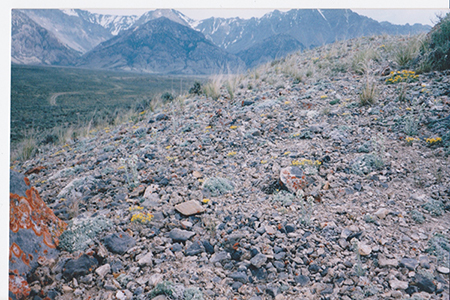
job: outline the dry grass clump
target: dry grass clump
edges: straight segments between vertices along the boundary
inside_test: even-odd
[[[378,92],[378,90],[377,85],[375,81],[372,77],[368,77],[365,81],[365,82],[361,91],[359,95],[360,103],[360,105],[364,106],[368,105],[372,105],[377,102]]]

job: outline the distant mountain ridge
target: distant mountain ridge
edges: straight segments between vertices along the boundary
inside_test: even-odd
[[[386,22],[380,23],[374,20],[356,13],[348,9],[293,9],[286,12],[276,10],[266,14],[260,18],[243,19],[237,18],[211,18],[200,21],[196,28],[217,45],[231,53],[237,53],[247,49],[273,35],[282,34],[290,35],[308,48],[314,47],[344,39],[349,39],[366,35],[393,34],[414,34],[431,30],[431,26],[417,24],[412,26],[408,25],[396,25]]]
[[[338,9],[295,9],[285,12],[273,11],[260,18],[243,19],[237,18],[211,18],[199,21],[192,20],[177,10],[167,9],[149,11],[140,16],[120,16],[99,14],[79,9],[27,9],[23,10],[13,10],[12,63],[28,64],[82,66],[86,68],[101,68],[112,69],[121,68],[137,72],[163,72],[168,73],[177,72],[205,74],[213,72],[225,66],[242,66],[251,67],[284,56],[290,52],[318,46],[340,40],[364,36],[387,34],[414,34],[431,30],[429,25],[394,25],[387,22],[378,22],[348,10]],[[136,29],[142,36],[146,36],[142,28],[148,23],[162,17],[169,21],[184,26],[187,30],[181,30],[173,26],[169,26],[175,32],[165,31],[174,49],[159,43],[157,48],[137,47],[137,43],[123,40],[129,38],[139,39],[137,35],[129,33]],[[201,38],[190,31],[194,31],[212,43],[201,42],[212,52],[203,52],[201,57],[196,56],[201,52],[190,53],[184,44],[185,39],[178,36],[179,44],[172,38],[182,31],[197,42]],[[119,49],[145,52],[126,55],[105,49],[106,42],[120,44]],[[20,22],[23,29],[24,16],[28,17],[27,22],[33,22],[32,28],[41,28],[35,31],[27,30],[15,30]],[[45,31],[51,40],[42,50],[38,43],[44,43],[41,33]],[[185,67],[181,68],[180,62],[176,59],[172,62],[166,60],[171,59],[185,57]],[[41,50],[32,52],[23,50],[25,40],[29,48]],[[161,55],[160,59],[147,57],[149,53]],[[173,49],[181,51],[178,55],[173,54]],[[151,43],[141,39],[142,45]],[[213,59],[220,59],[220,62],[213,63]],[[31,41],[35,41],[38,45],[30,45]],[[99,61],[93,59],[97,54]],[[143,58],[137,63],[137,57]],[[213,68],[206,72],[207,67]],[[58,58],[51,59],[57,54]],[[118,41],[117,36],[122,36]],[[103,56],[98,56],[101,51]]]
[[[243,62],[237,57],[224,51],[205,38],[203,34],[188,27],[184,26],[165,17],[160,17],[120,33],[109,40],[100,44],[81,58],[77,66],[104,69],[108,69],[154,73],[199,74],[207,74],[218,72],[236,71],[244,66]]]

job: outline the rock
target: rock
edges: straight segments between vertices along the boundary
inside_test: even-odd
[[[231,260],[231,254],[225,251],[222,251],[214,254],[213,254],[211,258],[210,257],[210,262],[214,264],[214,263],[218,262],[222,263],[222,262]]]
[[[234,272],[229,275],[228,276],[234,280],[237,281],[241,282],[245,284],[248,282],[248,278],[246,274],[247,273],[241,272]]]
[[[153,262],[153,254],[150,250],[148,253],[143,256],[138,258],[138,265],[141,266],[152,266]]]
[[[280,291],[279,287],[271,284],[269,284],[266,288],[265,292],[272,297],[276,297],[280,292]]]
[[[420,274],[416,274],[413,283],[419,290],[420,291],[424,291],[428,293],[434,293],[436,289],[436,286],[432,280]]]
[[[184,242],[191,238],[191,237],[195,235],[195,233],[190,231],[182,230],[178,228],[175,228],[171,230],[169,234],[169,238],[170,238],[175,242]]]
[[[105,246],[109,251],[113,253],[122,254],[126,253],[131,247],[135,246],[136,242],[131,236],[126,233],[116,233],[109,235],[103,239],[103,242]]]
[[[367,256],[371,254],[372,250],[372,248],[368,245],[364,244],[360,244],[358,248],[358,250],[359,254],[363,256]]]
[[[308,285],[309,281],[310,283],[310,278],[308,276],[302,275],[297,275],[299,276],[295,276],[294,279],[296,283],[301,285],[302,287]]]
[[[281,169],[280,174],[280,179],[281,181],[284,185],[290,192],[295,193],[300,189],[304,189],[306,186],[306,178],[304,174],[303,175],[303,170],[299,168],[294,166],[292,166]]]
[[[10,297],[24,297],[28,296],[30,290],[26,281],[22,279],[39,266],[39,261],[48,261],[56,258],[59,253],[58,246],[60,236],[67,226],[66,222],[61,221],[44,202],[35,188],[29,186],[29,180],[22,175],[14,171],[10,171],[10,201],[9,205],[10,215],[9,247],[10,253],[9,266],[10,276],[9,285]]]
[[[100,278],[105,278],[103,277],[111,271],[111,267],[110,264],[106,264],[104,265],[103,265],[99,267],[95,270],[96,271],[94,272],[98,274]]]
[[[416,260],[411,258],[403,257],[399,263],[400,267],[405,267],[412,271],[414,271],[418,265],[420,263]]]
[[[377,218],[384,219],[386,217],[389,212],[389,210],[385,208],[381,208],[373,214],[379,217]]]
[[[202,178],[203,176],[200,172],[195,170],[192,174],[194,178]]]
[[[310,264],[308,267],[309,272],[312,274],[318,273],[320,269],[320,267],[316,264]]]
[[[169,115],[168,117],[167,115],[163,113],[160,113],[155,116],[155,120],[158,121],[168,120],[169,119]]]
[[[202,243],[204,247],[206,252],[209,254],[213,254],[214,252],[214,248],[208,240],[203,240]]]
[[[259,253],[253,257],[250,261],[251,264],[257,268],[261,268],[264,265],[267,260],[267,256],[261,253]]]
[[[398,261],[395,259],[387,259],[383,257],[380,257],[378,261],[379,266],[382,267],[397,267],[398,265]]]
[[[389,281],[390,287],[395,290],[404,290],[408,288],[408,282],[398,280],[394,279]]]
[[[64,278],[69,281],[73,278],[78,278],[82,276],[86,275],[92,272],[98,265],[98,261],[94,257],[84,254],[76,259],[72,259],[66,262],[64,266],[63,273],[62,273]]]
[[[430,262],[428,256],[419,256],[419,263],[421,267],[428,269],[430,268]]]
[[[200,241],[194,241],[185,251],[185,255],[189,256],[193,256],[201,253],[205,251],[205,249],[203,245]]]
[[[268,225],[266,226],[265,227],[265,232],[270,235],[274,235],[276,232],[276,228],[275,230],[274,226]]]
[[[442,274],[449,274],[450,271],[449,268],[441,266],[439,266],[438,268],[437,266],[437,271]]]
[[[189,200],[191,201],[186,201],[188,202],[181,203],[175,206],[175,209],[178,211],[182,214],[186,216],[194,215],[195,214],[202,213],[206,210],[205,209],[198,201],[194,200]]]

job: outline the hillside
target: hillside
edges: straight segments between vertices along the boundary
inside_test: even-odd
[[[294,54],[235,77],[217,77],[204,87],[206,94],[181,96],[163,106],[137,114],[130,122],[93,131],[85,137],[41,150],[31,160],[11,162],[11,169],[24,174],[43,200],[67,226],[59,238],[57,258],[42,260],[27,278],[19,281],[28,297],[49,295],[58,299],[226,299],[449,299],[450,201],[449,136],[450,78],[446,71],[419,74],[407,69],[402,70],[404,49],[419,51],[420,38],[386,36],[354,39]],[[217,101],[210,96],[216,88],[218,92]]]

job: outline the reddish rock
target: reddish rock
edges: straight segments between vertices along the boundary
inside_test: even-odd
[[[290,166],[290,167],[283,168],[280,172],[280,179],[281,181],[284,185],[290,192],[295,193],[300,189],[304,189],[307,185],[305,176],[302,169],[299,168],[294,166]]]
[[[38,192],[34,187],[30,187],[29,179],[16,172],[12,171],[10,173],[10,242],[9,265],[9,295],[11,299],[26,299],[30,290],[25,279],[29,273],[41,264],[48,259],[56,258],[59,252],[56,248],[59,242],[58,238],[67,226],[67,224],[57,218],[53,212],[43,201],[40,197]]]
[[[39,166],[34,168],[33,168],[26,171],[25,174],[25,175],[29,175],[35,173],[33,174],[37,174],[42,170],[46,168],[43,166]]]

